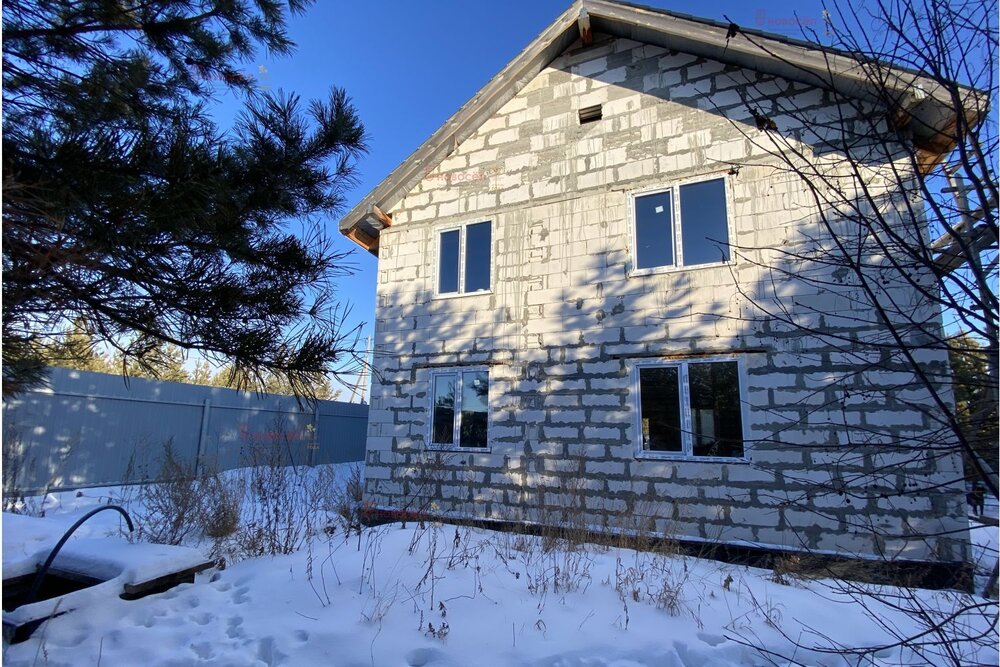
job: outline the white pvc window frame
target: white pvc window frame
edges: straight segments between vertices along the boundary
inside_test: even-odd
[[[703,462],[738,463],[749,463],[751,459],[749,440],[749,414],[747,396],[747,380],[745,362],[741,354],[690,357],[681,359],[644,359],[635,361],[632,365],[631,380],[635,411],[634,429],[635,434],[635,458],[658,459],[670,459]],[[741,430],[743,446],[743,455],[739,457],[715,456],[701,456],[693,454],[693,429],[688,368],[690,364],[727,362],[737,362],[738,393],[740,404]],[[680,452],[648,450],[644,448],[642,422],[642,406],[640,380],[640,368],[666,368],[668,367],[678,368],[678,375],[682,438],[682,448]]]
[[[482,219],[444,226],[434,230],[434,250],[433,297],[443,299],[488,294],[492,294],[495,277],[494,272],[494,245],[496,228],[493,219]],[[490,226],[489,269],[489,289],[467,292],[465,288],[466,264],[466,227],[487,222]],[[443,234],[453,231],[459,231],[458,254],[458,292],[440,292],[441,250],[441,239]]]
[[[734,263],[734,254],[730,251],[730,260],[700,264],[685,265],[683,261],[683,233],[681,215],[680,190],[682,186],[723,179],[726,208],[726,227],[730,249],[735,237],[732,188],[728,174],[715,173],[673,181],[667,185],[659,185],[628,192],[628,217],[631,265],[629,276],[640,276],[668,272],[727,266]],[[636,206],[636,198],[670,191],[671,224],[673,247],[673,263],[666,265],[638,268],[638,248]]]
[[[492,421],[492,391],[493,386],[489,366],[455,366],[457,367],[437,368],[430,372],[428,396],[430,403],[427,431],[427,438],[428,448],[433,450],[489,453],[492,449],[492,441],[490,437],[490,428]],[[487,430],[485,447],[461,446],[461,429],[462,409],[461,411],[463,373],[481,372],[486,373],[488,386],[486,402],[487,408]],[[452,443],[434,443],[434,412],[435,390],[437,377],[455,376],[455,389]]]

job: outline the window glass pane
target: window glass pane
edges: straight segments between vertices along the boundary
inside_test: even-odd
[[[636,268],[648,268],[673,264],[673,240],[671,198],[670,191],[635,197]]]
[[[743,457],[743,438],[737,361],[731,362],[693,363],[688,366],[693,437],[693,455],[698,456]]]
[[[488,406],[488,392],[489,388],[488,373],[484,371],[470,371],[462,373],[461,423],[460,446],[465,447],[487,447]]]
[[[649,451],[659,451],[682,452],[682,435],[679,389],[679,376],[677,367],[665,367],[661,368],[639,368],[643,449]]]
[[[458,293],[459,265],[459,230],[446,231],[440,235],[439,262],[439,278],[438,293]]]
[[[692,265],[725,261],[729,261],[728,228],[724,179],[717,179],[679,187],[683,261],[684,265]]]
[[[454,440],[455,390],[456,375],[438,375],[434,377],[433,400],[432,442],[436,444],[453,444]]]
[[[465,292],[472,292],[490,289],[491,255],[491,222],[484,222],[466,226]]]

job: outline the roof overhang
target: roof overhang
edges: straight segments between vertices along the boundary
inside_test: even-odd
[[[954,148],[955,110],[947,90],[935,82],[916,73],[876,63],[863,64],[849,54],[804,41],[741,28],[739,36],[731,37],[729,24],[646,7],[605,0],[577,0],[515,58],[340,220],[340,232],[377,256],[379,232],[392,222],[384,212],[390,210],[448,155],[577,39],[589,44],[594,32],[646,43],[825,88],[831,87],[844,96],[866,99],[877,97],[870,78],[873,67],[885,85],[878,87],[898,94],[896,124],[910,127],[921,165],[928,171]],[[986,112],[983,94],[966,89],[978,102],[966,105],[968,124],[973,127]]]

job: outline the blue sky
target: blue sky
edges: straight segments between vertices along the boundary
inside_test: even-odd
[[[320,0],[303,15],[291,19],[288,32],[298,46],[292,56],[279,59],[263,57],[246,67],[259,78],[260,86],[297,93],[305,99],[325,97],[332,85],[345,88],[354,101],[370,136],[370,153],[359,163],[360,184],[347,195],[349,207],[362,198],[571,4],[569,0],[509,0],[503,3],[451,0],[433,0],[422,3],[400,0],[370,0],[366,2],[339,2]],[[644,4],[718,20],[730,19],[741,25],[798,37],[802,36],[795,19],[822,32],[822,5],[819,1],[726,3],[650,0]],[[365,321],[364,334],[373,334],[377,259],[359,248],[353,257],[358,272],[339,282],[339,298],[351,305],[353,322]],[[331,217],[326,224],[342,248],[357,247],[335,231],[340,217]],[[220,120],[231,114],[232,103],[223,100],[218,111]]]

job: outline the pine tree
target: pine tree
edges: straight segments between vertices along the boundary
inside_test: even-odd
[[[200,385],[211,385],[212,383],[211,365],[206,361],[198,358],[195,363],[193,371],[190,378],[190,382]]]
[[[227,365],[220,368],[211,377],[207,384],[214,386],[233,389],[238,388],[233,373],[232,367]]]
[[[337,400],[342,390],[333,391],[329,378],[321,374],[316,374],[305,379],[307,390],[298,394],[321,400]],[[295,391],[285,378],[277,374],[269,374],[264,378],[260,391],[271,394],[284,395],[297,395]],[[242,389],[233,374],[232,366],[224,366],[205,380],[197,383],[233,389]],[[210,374],[206,364],[203,377]],[[196,376],[198,373],[198,367],[196,363]]]
[[[988,371],[988,353],[977,340],[968,334],[960,334],[950,341],[949,359],[952,372],[956,411],[961,428],[977,453],[994,471],[998,471],[998,454],[997,444],[1000,434],[998,427],[998,406],[991,400],[989,390],[993,383]],[[967,472],[971,477],[975,467],[966,459]]]
[[[334,88],[328,99],[304,105],[294,94],[260,92],[240,69],[259,48],[286,55],[293,47],[285,32],[286,13],[275,0],[231,0],[214,4],[196,0],[151,0],[144,3],[13,0],[4,3],[3,48],[3,391],[7,395],[40,380],[57,332],[80,316],[86,320],[95,344],[110,342],[132,361],[162,342],[197,352],[217,364],[230,363],[238,385],[260,387],[269,373],[281,375],[297,393],[308,391],[308,379],[317,373],[334,372],[354,357],[356,331],[343,328],[343,311],[331,303],[332,280],[348,271],[344,256],[322,232],[324,217],[342,207],[344,188],[352,183],[355,161],[365,149],[364,129],[345,91]],[[242,97],[245,107],[231,132],[221,132],[207,111],[208,99],[222,88]],[[288,0],[289,11],[302,12],[308,1]],[[291,221],[300,221],[305,231],[297,235],[287,231]]]
[[[187,383],[191,381],[191,377],[185,367],[185,358],[183,350],[175,345],[160,342],[150,339],[151,347],[147,348],[139,355],[134,354],[135,350],[143,348],[141,344],[133,343],[126,348],[134,351],[132,355],[127,356],[120,352],[115,355],[115,365],[119,368],[124,368],[126,375],[167,381]]]
[[[54,344],[46,349],[46,355],[43,360],[47,365],[80,370],[107,373],[113,372],[113,365],[107,354],[97,349],[90,331],[85,320],[77,317],[65,332]]]
[[[331,400],[332,394],[332,389],[329,381],[323,374],[317,374],[308,381],[311,389],[310,395],[322,400]],[[272,394],[287,395],[293,395],[295,392],[292,386],[282,376],[275,374],[270,374],[265,381],[265,391]]]

